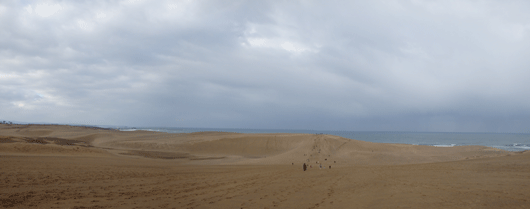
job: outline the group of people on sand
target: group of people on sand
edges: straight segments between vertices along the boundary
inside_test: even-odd
[[[305,163],[303,165],[303,171],[305,171],[309,168],[312,168],[312,165],[309,165]],[[319,169],[322,169],[323,167],[321,163],[319,163]],[[330,164],[329,169],[331,169],[331,165]],[[317,162],[318,164],[318,161]],[[294,166],[294,163],[293,164]]]
[[[307,161],[307,163],[303,163],[303,171],[305,171],[309,168],[312,168],[312,165],[309,164],[310,160],[309,158],[305,160]],[[315,161],[318,165],[320,170],[321,169],[323,168],[322,163],[318,162],[320,161]],[[312,151],[315,151],[315,149],[320,148],[316,145],[314,145]],[[308,156],[313,157],[314,154],[304,154],[304,156],[310,155]],[[332,162],[330,161],[332,160],[328,161],[328,158],[323,159],[328,162]],[[318,153],[320,153],[321,149],[318,149]],[[331,165],[329,165],[329,169],[331,169]],[[329,157],[331,157],[331,155],[326,156]],[[333,161],[333,163],[336,163],[336,161]],[[294,165],[294,163],[291,164]],[[325,166],[324,167],[325,169]]]

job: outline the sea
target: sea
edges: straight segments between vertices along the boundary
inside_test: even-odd
[[[384,143],[422,145],[441,147],[447,147],[473,145],[481,145],[516,152],[530,150],[530,133],[476,133],[458,132],[454,133],[450,132],[388,132],[366,131],[331,131],[309,130],[266,129],[240,129],[218,128],[183,128],[161,127],[134,127],[136,128],[125,127],[117,128],[122,131],[131,131],[142,130],[172,133],[181,133],[204,132],[214,131],[221,132],[244,133],[294,133],[317,134],[324,134],[340,136],[345,138],[378,143]]]

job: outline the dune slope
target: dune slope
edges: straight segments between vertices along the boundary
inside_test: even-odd
[[[0,125],[0,206],[4,208],[263,208],[527,208],[529,204],[530,152],[514,153],[478,146],[449,147],[445,148],[396,144],[381,144],[347,139],[335,136],[306,134],[242,134],[211,132],[184,134],[172,134],[142,131],[128,132],[69,126],[9,125]],[[306,172],[302,170],[303,162],[311,166]]]

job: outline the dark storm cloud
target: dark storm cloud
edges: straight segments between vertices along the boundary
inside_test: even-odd
[[[11,1],[0,4],[0,93],[0,119],[34,122],[76,123],[140,126],[157,126],[361,130],[417,131],[465,131],[526,132],[530,123],[529,60],[530,5],[524,1],[369,1],[347,2],[291,1],[283,2],[258,1],[79,1],[73,2],[51,1]]]

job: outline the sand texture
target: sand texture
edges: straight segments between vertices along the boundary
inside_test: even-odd
[[[0,127],[0,206],[4,208],[267,208],[518,208],[530,208],[530,152],[510,152],[481,146],[437,147],[397,144],[380,144],[347,139],[338,136],[306,134],[245,134],[214,132],[183,134],[173,134],[143,131],[125,132],[83,127],[48,125],[2,125]],[[304,163],[310,166],[306,171],[301,170]]]

